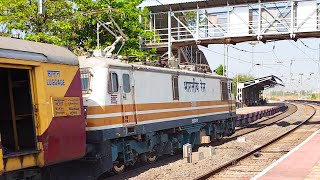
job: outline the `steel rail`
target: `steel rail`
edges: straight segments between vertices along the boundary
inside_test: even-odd
[[[160,164],[165,161],[172,161],[180,159],[181,155],[180,153],[173,156],[164,156],[159,158],[162,158],[158,161],[151,164],[150,163],[142,164],[141,166],[133,167],[129,167],[124,173],[117,175],[112,175],[106,178],[106,179],[111,178],[116,178],[120,179],[123,177],[127,177],[125,176],[133,172],[151,165],[153,168],[154,166],[154,164]],[[245,133],[232,137],[230,138],[234,138],[245,135],[258,130],[266,127],[270,125],[274,124],[279,121],[293,114],[297,111],[297,106],[291,103],[287,103],[293,106],[290,108],[293,108],[294,106],[295,110],[294,111],[289,113],[289,114],[282,117],[278,120],[276,120],[276,121],[257,128]],[[283,115],[291,109],[287,106],[286,110],[276,115],[269,116],[267,119],[257,122],[253,123],[238,129],[235,131],[241,130],[246,128],[251,127],[260,123],[268,121],[278,117],[281,115]],[[117,178],[120,177],[122,177],[121,178]]]
[[[274,143],[288,135],[292,132],[294,131],[310,120],[315,114],[316,112],[316,108],[307,104],[304,104],[312,108],[314,111],[312,115],[302,122],[295,127],[284,133],[276,138],[275,138],[270,141],[247,153],[246,153],[243,155],[225,163],[218,167],[205,174],[202,175],[194,179],[198,180],[202,180],[210,178],[210,177],[219,172],[220,172],[225,169],[248,157],[266,147]]]
[[[155,162],[151,164],[149,163],[144,164],[140,166],[135,167],[131,167],[123,173],[118,175],[112,175],[106,178],[115,178],[120,176],[121,177],[126,177],[126,175],[138,170],[142,168],[144,168],[151,165],[153,168],[152,164],[158,164],[160,163],[160,165],[162,161],[169,161],[173,160],[180,159],[181,154],[180,153],[173,156],[169,156],[159,157],[162,159],[159,161]],[[230,138],[234,138],[245,135],[258,130],[274,124],[283,119],[290,116],[296,112],[298,108],[297,107],[297,106],[291,103],[287,103],[293,106],[291,107],[296,109],[294,111],[289,113],[283,117],[271,123],[254,129],[248,132],[237,135]],[[278,117],[281,115],[283,115],[291,109],[287,106],[286,110],[276,115],[273,115],[264,120],[250,124],[241,128],[237,129],[236,132],[243,129],[250,127],[251,127],[260,123],[268,121]]]
[[[288,107],[282,112],[278,113],[275,115],[274,114],[270,116],[269,116],[265,119],[260,121],[258,120],[252,121],[255,123],[250,123],[249,125],[241,127],[236,130],[237,131],[251,127],[260,123],[265,122],[269,120],[280,116],[281,115],[282,115],[287,112],[288,112],[289,108],[287,105],[284,106]],[[291,115],[297,111],[297,109],[295,111],[288,115]],[[297,108],[294,104],[289,103],[291,104],[289,105],[292,105],[296,107]]]
[[[233,139],[234,139],[241,136],[246,135],[250,133],[254,132],[269,126],[273,125],[282,120],[292,115],[297,112],[298,109],[296,105],[289,103],[294,107],[296,108],[293,112],[289,113],[283,117],[280,118],[275,121],[268,124],[264,124],[264,125],[253,129],[243,133],[237,135],[237,134],[234,135],[236,136],[229,136]],[[282,115],[290,109],[288,107],[287,110],[282,113],[279,114],[271,117],[267,119],[260,121],[256,123],[251,124],[248,126],[244,126],[246,127],[238,129],[237,128],[236,133],[239,132],[241,130],[245,130],[245,129],[261,123],[264,122],[271,120],[275,119],[273,118],[277,118],[281,115]]]

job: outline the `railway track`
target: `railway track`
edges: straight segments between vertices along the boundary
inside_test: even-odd
[[[237,130],[235,131],[239,131],[243,129],[250,128],[254,126],[263,122],[265,122],[273,118],[278,118],[276,117],[283,116],[287,117],[289,116],[297,111],[297,106],[293,104],[289,103],[287,103],[285,104],[286,108],[284,111],[279,111],[278,113],[268,116],[262,118],[254,121],[245,126],[240,127],[235,129]]]
[[[320,124],[316,123],[320,121],[320,107],[313,105],[307,105],[315,111],[309,117],[298,123],[296,126],[264,144],[250,151],[219,166],[215,168],[209,172],[201,175],[194,179],[248,179],[252,177],[261,171],[275,160],[279,158],[285,154],[312,134],[318,128],[320,128]]]
[[[270,116],[266,118],[258,120],[252,123],[247,126],[237,129],[235,135],[232,136],[224,139],[218,142],[213,144],[214,145],[220,144],[229,141],[236,139],[236,138],[256,131],[274,124],[288,117],[297,112],[297,106],[293,104],[287,103],[288,108],[283,112],[275,115]],[[174,156],[168,156],[163,158],[158,161],[151,164],[146,164],[136,167],[131,168],[127,171],[122,174],[113,176],[108,176],[102,179],[127,179],[135,176],[148,170],[149,169],[159,167],[181,159],[181,154],[178,154]]]
[[[232,135],[232,136],[224,138],[222,142],[215,143],[214,145],[216,145],[224,143],[228,141],[234,140],[237,138],[253,132],[257,131],[266,127],[269,126],[273,125],[286,118],[297,112],[297,107],[295,104],[287,103],[288,108],[284,112],[267,118],[262,120],[258,120],[253,123],[250,124],[250,125],[243,127],[240,128],[236,130],[235,134]]]

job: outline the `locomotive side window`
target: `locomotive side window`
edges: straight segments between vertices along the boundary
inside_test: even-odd
[[[228,91],[227,82],[221,82],[221,99],[224,100],[228,100]]]
[[[91,92],[91,80],[93,76],[89,69],[82,69],[80,70],[81,76],[81,82],[82,92],[85,94],[87,94]]]
[[[118,86],[119,88],[118,81],[118,77],[117,73],[113,72],[111,74],[111,92],[118,92]]]
[[[172,86],[173,96],[173,100],[179,100],[179,95],[178,80],[178,76],[172,76]]]
[[[125,93],[129,93],[131,91],[130,86],[130,79],[129,74],[123,74],[122,78],[123,82],[123,90]]]
[[[232,81],[229,81],[229,93],[232,94],[233,92],[233,86]]]

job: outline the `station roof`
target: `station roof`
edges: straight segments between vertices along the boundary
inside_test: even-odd
[[[0,37],[0,58],[7,58],[21,60],[25,60],[42,62],[46,62],[55,64],[59,64],[78,65],[78,57],[66,48],[50,44],[36,42],[17,39],[13,38],[5,37]]]
[[[170,8],[174,11],[184,10],[188,10],[197,9],[197,7],[202,8],[223,7],[227,6],[227,4],[231,5],[239,5],[246,4],[259,3],[259,0],[207,0],[174,0],[176,1],[168,0],[145,0],[137,7],[142,8],[146,7],[152,12],[165,12],[170,10]],[[282,0],[260,0],[261,3],[284,1]]]
[[[283,81],[279,78],[277,76],[271,75],[269,76],[263,77],[251,80],[240,82],[240,83],[244,84],[243,90],[245,88],[252,87],[256,87],[256,88],[264,90],[265,89],[271,88],[275,86],[284,86]]]

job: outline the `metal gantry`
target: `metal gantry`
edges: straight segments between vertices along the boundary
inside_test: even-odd
[[[232,44],[249,41],[260,41],[293,39],[311,37],[320,37],[320,21],[319,10],[320,4],[315,0],[292,0],[288,1],[276,1],[268,2],[268,1],[253,3],[243,3],[235,5],[229,5],[227,0],[224,6],[214,7],[199,7],[197,4],[194,9],[182,10],[176,9],[172,11],[170,3],[167,6],[168,11],[164,12],[150,12],[149,27],[147,31],[153,32],[153,38],[145,39],[144,42],[146,47],[167,47],[169,59],[172,55],[172,51],[173,47],[180,47],[194,45],[223,44]],[[180,5],[177,2],[174,6]]]

